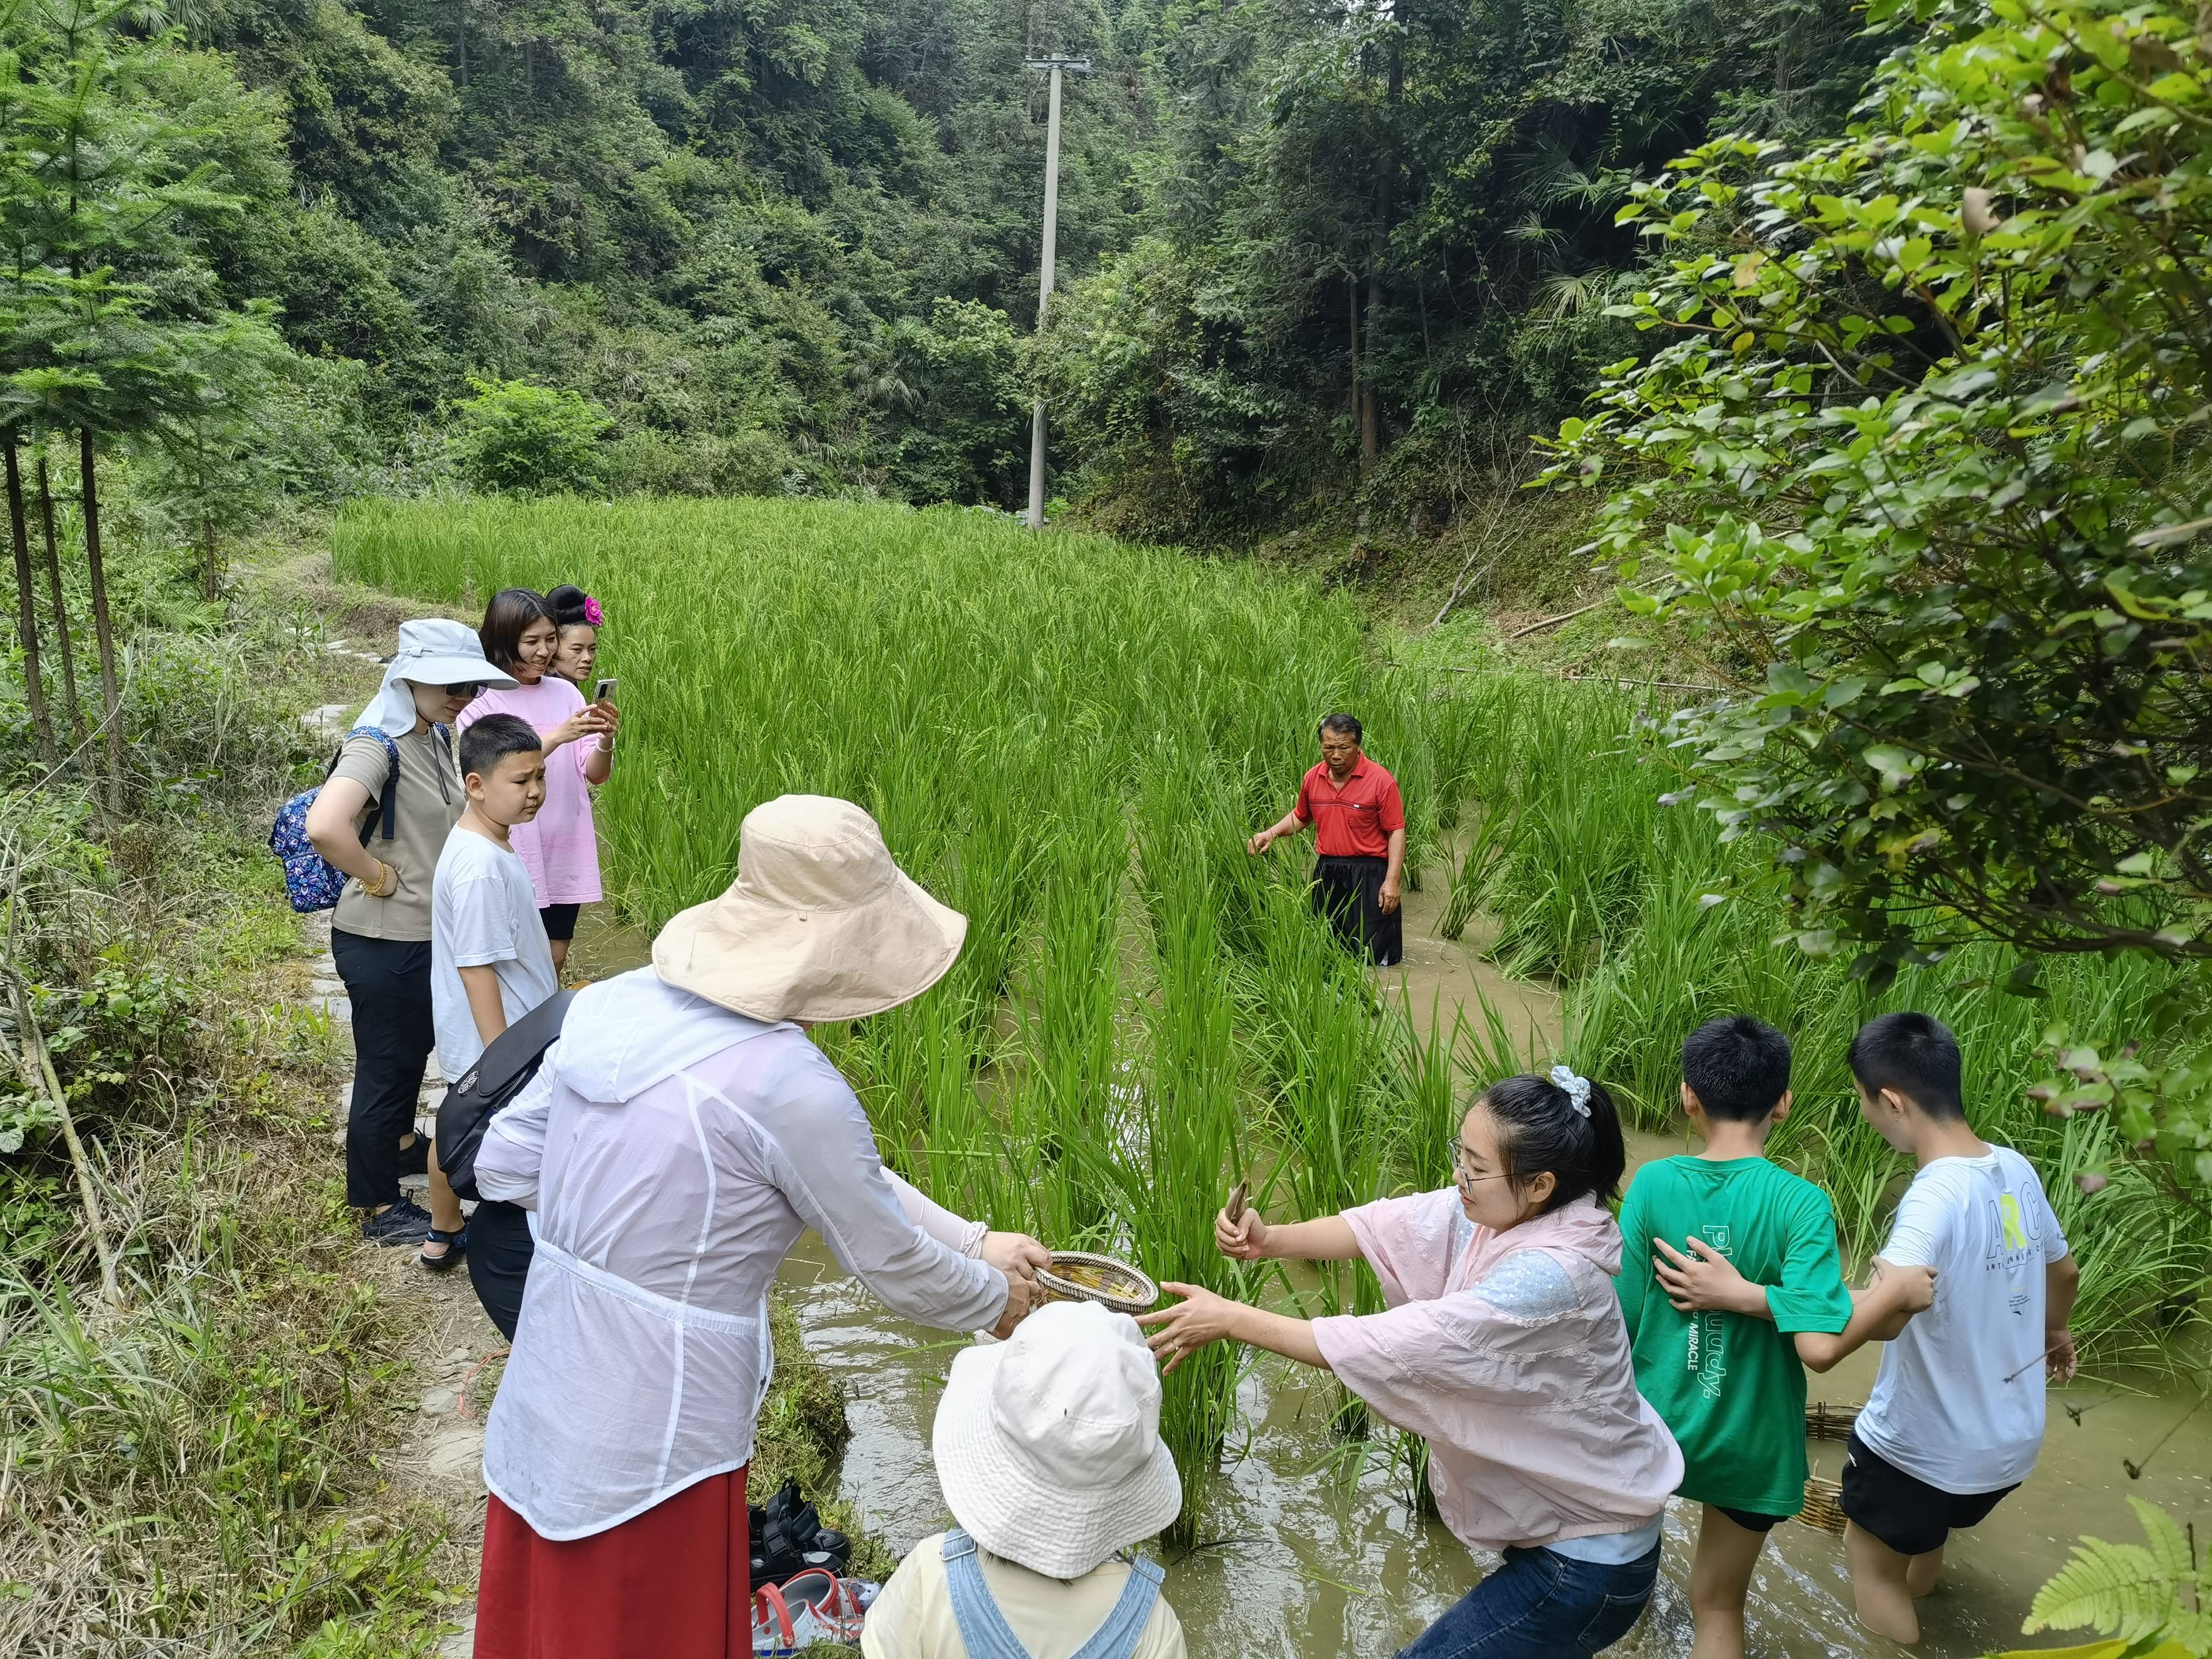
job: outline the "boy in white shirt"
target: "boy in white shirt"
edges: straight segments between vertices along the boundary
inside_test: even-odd
[[[1935,1298],[1885,1348],[1875,1386],[1849,1441],[1841,1499],[1858,1619],[1872,1631],[1908,1645],[1920,1639],[1914,1599],[1934,1588],[1949,1530],[1977,1524],[2033,1470],[2045,1430],[2045,1378],[2070,1379],[2077,1360],[2068,1326],[2080,1273],[2034,1170],[2016,1151],[1981,1141],[1963,1115],[1960,1051],[1953,1033],[1929,1015],[1901,1012],[1876,1018],[1860,1030],[1848,1054],[1863,1116],[1893,1148],[1913,1157],[1919,1170],[1901,1201],[1880,1262],[1935,1269]]]
[[[486,1048],[514,1022],[558,993],[559,984],[529,871],[509,842],[510,827],[532,820],[546,797],[542,738],[519,716],[495,714],[476,722],[460,734],[458,757],[469,803],[446,841],[432,884],[432,986],[434,1023],[441,1070],[450,1084],[465,1077]],[[465,1231],[458,1202],[438,1172],[433,1149],[432,1225],[421,1254],[424,1266],[442,1272],[466,1250]]]

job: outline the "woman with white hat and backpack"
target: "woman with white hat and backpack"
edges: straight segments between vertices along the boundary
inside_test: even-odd
[[[969,1348],[956,1357],[934,1425],[933,1449],[941,1490],[957,1525],[918,1542],[871,1606],[860,1639],[864,1659],[1182,1659],[1187,1649],[1178,1620],[1159,1592],[1161,1568],[1131,1550],[1167,1527],[1182,1507],[1178,1471],[1158,1431],[1162,1386],[1144,1338],[1132,1318],[1091,1303],[1058,1303],[1037,1310],[1004,1343]]]
[[[477,1659],[731,1659],[752,1653],[746,1468],[771,1362],[766,1297],[785,1255],[808,1226],[891,1311],[939,1328],[1011,1332],[1028,1310],[1042,1246],[950,1215],[884,1169],[860,1100],[805,1033],[808,1024],[871,1016],[921,995],[953,964],[967,924],[898,871],[870,816],[842,799],[788,795],[754,809],[741,826],[738,878],[721,896],[677,915],[655,939],[653,964],[580,991],[532,1082],[488,1127],[474,1166],[479,1194],[532,1210],[536,1243],[510,1358],[487,1422],[483,1472],[489,1492],[475,1642]]]
[[[313,850],[348,879],[337,902],[331,935],[333,957],[348,994],[356,1061],[346,1130],[347,1202],[365,1213],[365,1237],[388,1246],[420,1245],[430,1233],[433,1218],[401,1194],[402,1173],[429,1173],[426,1142],[415,1133],[416,1109],[433,1045],[431,884],[446,839],[467,803],[453,749],[452,723],[481,690],[515,682],[484,658],[475,629],[446,618],[403,622],[380,690],[347,735],[329,775],[307,810],[304,829]]]

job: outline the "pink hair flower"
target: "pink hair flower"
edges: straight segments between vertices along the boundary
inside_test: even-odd
[[[602,625],[604,614],[601,607],[595,597],[586,595],[584,603],[584,612],[586,623],[596,628]]]

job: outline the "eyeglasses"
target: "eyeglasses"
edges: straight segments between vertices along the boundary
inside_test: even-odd
[[[1474,1175],[1468,1172],[1468,1164],[1478,1156],[1455,1139],[1449,1144],[1449,1158],[1455,1178],[1471,1184],[1478,1182],[1509,1179],[1504,1174]]]
[[[443,690],[451,696],[471,700],[486,690],[484,683],[477,682],[447,684]]]

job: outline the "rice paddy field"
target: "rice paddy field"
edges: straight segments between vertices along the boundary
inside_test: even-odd
[[[1063,1246],[1125,1251],[1155,1277],[1299,1297],[1316,1310],[1376,1305],[1365,1272],[1263,1285],[1212,1251],[1212,1218],[1230,1184],[1248,1175],[1270,1215],[1312,1215],[1445,1180],[1447,1140],[1471,1089],[1534,1061],[1483,1006],[1376,1008],[1372,975],[1340,953],[1306,908],[1304,856],[1247,857],[1245,836],[1286,809],[1326,710],[1352,709],[1404,788],[1417,878],[1449,887],[1447,927],[1478,912],[1495,921],[1498,963],[1565,993],[1561,1057],[1607,1084],[1647,1130],[1671,1123],[1680,1039],[1702,1018],[1745,1009],[1790,1030],[1797,1046],[1796,1109],[1775,1137],[1777,1156],[1830,1189],[1854,1261],[1876,1247],[1905,1170],[1856,1118],[1843,1055],[1855,1026],[1882,1007],[1921,1006],[1950,1021],[1965,1043],[1976,1125],[2035,1159],[2083,1264],[2079,1330],[2092,1366],[2160,1361],[2192,1318],[2208,1224],[2124,1164],[2090,1196],[2070,1176],[2115,1152],[2094,1114],[2056,1122],[2024,1099],[2041,1030],[2056,1019],[2103,1050],[2133,1036],[2166,970],[2137,960],[2053,962],[2039,1001],[2005,994],[2003,951],[1966,951],[1872,996],[1842,969],[1775,943],[1778,919],[1738,884],[1757,849],[1723,848],[1707,817],[1658,802],[1671,787],[1654,694],[1558,683],[1481,658],[1458,674],[1390,665],[1399,645],[1357,601],[1258,568],[1065,533],[1036,538],[995,514],[746,500],[365,504],[347,513],[335,535],[340,574],[432,601],[472,605],[501,586],[581,583],[606,605],[601,671],[622,678],[623,757],[599,811],[611,896],[648,928],[729,881],[744,813],[787,790],[842,794],[871,810],[904,867],[972,920],[966,951],[943,987],[903,1010],[817,1034],[866,1099],[887,1159],[951,1206]],[[1238,1353],[1223,1346],[1169,1377],[1164,1429],[1187,1479],[1186,1528],[1204,1528],[1208,1471],[1237,1439]],[[1408,1455],[1340,1401],[1338,1431],[1377,1460]]]

